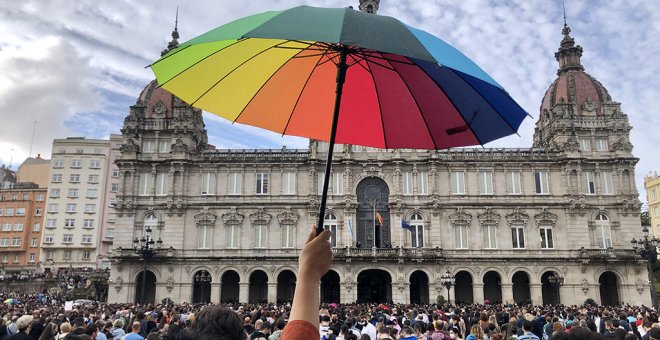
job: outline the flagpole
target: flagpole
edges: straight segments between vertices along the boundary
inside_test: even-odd
[[[400,229],[399,240],[400,247],[403,248],[403,232],[404,234],[403,228],[404,230],[403,225],[402,225]],[[403,217],[402,219],[402,224],[403,222]]]
[[[376,217],[375,213],[376,213],[375,205],[376,207],[375,198],[372,206],[373,206],[373,236],[374,234],[373,241],[373,245],[374,249],[376,245]]]

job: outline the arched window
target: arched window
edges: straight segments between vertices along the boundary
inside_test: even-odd
[[[156,216],[153,214],[149,214],[149,215],[145,217],[143,225],[143,237],[145,234],[147,229],[150,229],[152,233],[152,237],[155,237],[154,233],[157,229],[158,224],[158,220]]]
[[[336,247],[337,243],[337,218],[335,214],[333,213],[326,213],[324,219],[324,228],[325,230],[329,230],[332,234],[331,238],[330,239],[331,245],[332,247]]]
[[[423,231],[424,223],[422,216],[418,213],[413,213],[410,219],[410,225],[412,226],[411,237],[411,246],[415,248],[420,248],[424,247],[424,235]]]
[[[603,213],[598,213],[595,219],[597,246],[602,249],[606,249],[612,247],[611,232],[610,223],[608,217]]]

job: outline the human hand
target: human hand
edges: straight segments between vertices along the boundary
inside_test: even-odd
[[[328,272],[332,263],[333,257],[331,247],[329,240],[332,235],[330,231],[325,230],[317,236],[315,226],[312,226],[308,235],[307,240],[299,256],[299,276],[311,279],[318,282],[324,274]]]

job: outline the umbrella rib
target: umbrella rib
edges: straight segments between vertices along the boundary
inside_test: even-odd
[[[268,82],[272,79],[272,77],[280,71],[288,62],[289,61],[286,61],[275,70],[268,79],[268,80],[264,81],[260,88],[254,94],[250,99],[248,102],[237,116],[232,122],[233,123],[237,121],[245,110]],[[306,50],[304,49],[299,52],[300,53],[301,53]]]
[[[241,40],[237,40],[237,41],[231,44],[208,55],[187,67],[176,74],[162,84],[159,84],[159,88],[163,86],[169,82],[183,73],[207,59],[216,54],[234,45],[240,41]]]
[[[285,135],[292,118],[292,117],[306,87],[314,72],[316,68],[322,65],[322,64],[318,62],[323,59],[323,57],[319,58],[319,59],[314,67],[309,74],[298,96],[289,116],[287,120],[287,122],[282,133],[282,137],[283,136]],[[331,51],[330,50],[326,50],[326,54]]]
[[[374,58],[384,60],[389,62],[393,62],[411,65],[417,65],[410,61],[406,62],[404,61],[386,58],[383,54],[376,51],[368,50],[362,50],[362,54],[367,56],[370,58],[368,59]],[[408,57],[401,55],[404,57],[409,60]]]
[[[382,109],[379,93],[375,78],[374,79],[374,74],[370,69],[369,73],[372,79],[372,83],[374,84],[374,88],[379,108],[381,124],[382,128],[383,136],[384,148],[388,148],[386,136],[385,126],[383,118]],[[367,68],[371,69],[369,62],[374,62],[371,60],[367,60]]]
[[[269,47],[253,55],[238,65],[220,79],[214,84],[211,86],[209,88],[190,104],[192,106],[203,97],[219,84],[222,81],[231,74],[245,64],[253,59],[269,50],[273,49],[274,47],[278,45],[287,42],[285,41]]]
[[[396,74],[401,80],[408,90],[416,105],[429,135],[433,143],[435,149],[438,149],[438,144],[437,144],[429,126],[427,121],[426,120],[418,101],[417,100],[408,84],[405,80],[398,71],[395,71]],[[426,73],[423,72],[427,77]]]

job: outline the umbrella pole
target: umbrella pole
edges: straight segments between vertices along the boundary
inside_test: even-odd
[[[327,198],[332,160],[339,112],[342,94],[343,85],[345,80],[347,67],[346,61],[347,57],[347,48],[340,46],[339,55],[339,63],[337,64],[336,93],[329,144],[322,192],[320,210],[319,208],[318,222],[316,226],[316,232],[318,236],[324,229],[324,221]]]

